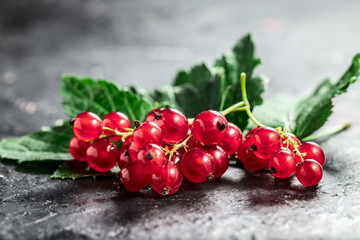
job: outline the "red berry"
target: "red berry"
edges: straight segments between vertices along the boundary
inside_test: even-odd
[[[204,146],[204,144],[203,144],[199,141],[193,136],[192,139],[191,137],[187,143],[188,149],[196,148],[200,148]]]
[[[295,155],[291,152],[288,150],[284,149],[280,149],[280,150],[276,152],[270,157],[268,165],[268,169],[272,171],[271,175],[278,178],[287,178],[289,177],[295,172],[296,168],[296,164]]]
[[[152,122],[143,122],[139,127],[134,130],[133,135],[133,140],[137,145],[140,149],[151,143],[158,144],[156,145],[161,145],[163,138],[163,133],[161,129],[156,123]]]
[[[289,143],[288,145],[285,141],[287,140],[287,138],[285,135],[282,139],[282,147],[287,148],[287,145],[290,151],[291,151],[295,150],[294,149],[293,145],[289,142]],[[287,132],[289,133],[286,134],[293,140],[297,143],[298,147],[301,145],[301,141],[297,138],[297,136],[292,133]]]
[[[140,150],[137,156],[137,160],[139,165],[144,165],[144,168],[148,169],[147,170],[147,174],[151,175],[151,174],[159,172],[161,168],[165,165],[166,161],[166,158],[165,153],[161,148],[161,147],[155,144],[149,144],[144,148]]]
[[[268,159],[261,159],[255,156],[253,151],[249,151],[249,150],[253,144],[250,138],[244,140],[242,144],[240,146],[237,153],[238,157],[238,161],[239,159],[243,164],[245,169],[249,170],[250,171],[258,171],[263,169],[267,167],[268,163]]]
[[[130,157],[132,161],[137,161],[137,155],[140,150],[141,150],[138,146],[134,141],[131,141],[128,148]]]
[[[165,108],[157,108],[155,109],[154,109],[148,113],[144,121],[148,121],[151,122],[149,121],[153,122],[155,120],[155,116],[157,116],[160,112],[160,111],[164,109]]]
[[[144,168],[143,167],[138,165],[137,162],[131,162],[121,169],[120,178],[123,185],[127,191],[133,192],[137,192],[145,188],[148,182],[148,178]]]
[[[229,166],[229,159],[227,154],[221,147],[214,145],[208,145],[203,147],[204,150],[213,157],[214,161],[214,179],[216,179],[222,176],[227,170]]]
[[[323,170],[321,165],[317,161],[310,159],[306,159],[305,161],[299,164],[298,165],[295,173],[297,178],[302,185],[310,187],[317,185],[321,180],[323,175]]]
[[[97,139],[101,134],[102,132],[102,121],[100,117],[93,113],[89,112],[84,112],[79,114],[76,118],[74,122],[73,129],[75,136],[76,136],[80,139],[85,141],[89,141]]]
[[[161,129],[163,133],[163,141],[167,143],[175,144],[180,142],[184,140],[188,135],[189,125],[188,120],[184,114],[177,110],[172,108],[167,108],[162,110],[161,110],[157,116],[154,121]]]
[[[121,147],[119,155],[118,164],[119,168],[121,169],[127,164],[131,162],[130,154],[129,152],[129,148],[126,144],[126,146],[122,146],[122,149]]]
[[[274,152],[279,150],[281,147],[281,138],[279,133],[274,128],[266,127],[262,127],[253,133],[253,134],[249,139],[252,143],[250,151],[251,150],[254,154],[255,156],[261,159],[269,159]]]
[[[246,133],[248,134],[246,134],[244,139],[250,138],[256,131],[260,129],[260,127],[255,127],[253,128]]]
[[[206,145],[212,145],[219,144],[222,140],[228,128],[228,124],[226,119],[221,113],[212,110],[208,110],[201,113],[196,116],[192,125],[192,134],[201,142]]]
[[[235,153],[239,147],[242,142],[242,133],[240,129],[234,124],[229,122],[228,125],[229,127],[224,136],[222,140],[219,144],[219,146],[228,154],[226,155],[231,155]]]
[[[199,148],[195,148],[186,152],[183,156],[181,160],[181,169],[184,175],[189,181],[197,183],[205,182],[206,180],[211,181],[214,177],[214,162],[213,157],[204,150]]]
[[[92,145],[87,149],[86,157],[88,163],[91,168],[99,172],[105,172],[110,170],[115,166],[118,161],[119,155],[119,151],[117,147],[117,146],[107,139],[99,139],[94,141]]]
[[[181,185],[183,178],[183,176],[179,167],[174,162],[170,161],[164,165],[158,173],[152,175],[150,180],[150,184],[153,190],[160,194],[165,195],[169,195],[173,194],[178,191]]]
[[[115,129],[121,132],[126,132],[125,128],[131,128],[131,123],[129,119],[124,113],[120,112],[110,112],[110,113],[106,115],[103,119],[103,127],[107,127],[112,129],[115,130]],[[120,136],[117,136],[109,138],[114,141],[120,141],[122,137]],[[105,135],[109,135],[114,134],[114,132],[109,130],[104,130],[103,133]]]
[[[84,141],[80,139],[75,136],[73,136],[69,144],[69,151],[70,153],[74,158],[75,159],[79,161],[86,161],[86,152],[89,146],[91,146],[91,143],[89,142]]]
[[[318,162],[322,166],[324,165],[325,161],[325,156],[324,152],[321,147],[317,143],[311,142],[303,142],[298,150],[302,153],[306,153],[305,157],[304,155],[303,158],[304,159],[312,159]],[[298,162],[301,162],[301,159],[298,155],[296,158]]]

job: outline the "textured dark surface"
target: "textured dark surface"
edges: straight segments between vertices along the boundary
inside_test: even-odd
[[[23,135],[66,117],[62,111],[59,90],[61,73],[74,73],[108,78],[122,85],[135,84],[149,89],[170,83],[177,70],[204,60],[209,63],[217,56],[231,47],[234,42],[245,33],[252,32],[257,46],[257,54],[266,60],[258,72],[267,74],[271,81],[266,97],[282,92],[301,95],[308,94],[323,77],[337,78],[347,67],[353,55],[360,50],[359,13],[360,3],[356,1],[268,1],[184,1],[178,3],[163,1],[31,1],[7,1],[0,3],[0,138]],[[359,82],[347,94],[336,99],[335,113],[324,128],[351,118],[354,124],[351,129],[321,142],[327,156],[323,179],[318,190],[311,190],[300,186],[296,179],[275,184],[272,178],[266,175],[253,175],[232,166],[220,181],[201,184],[185,183],[176,195],[164,198],[149,190],[134,194],[126,193],[116,179],[50,180],[49,173],[36,165],[16,166],[5,160],[0,166],[0,239],[232,239],[360,239],[360,157]]]

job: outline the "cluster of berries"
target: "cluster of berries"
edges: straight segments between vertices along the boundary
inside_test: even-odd
[[[286,131],[287,130],[282,131],[280,128],[276,129],[264,126],[266,127],[256,127],[250,130],[246,135],[237,153],[238,158],[243,164],[245,169],[252,171],[266,170],[265,171],[275,177],[282,179],[290,177],[294,173],[301,184],[305,186],[313,187],[317,185],[322,178],[323,172],[322,167],[325,162],[325,155],[321,147],[317,144],[313,142],[307,142],[301,143],[299,139],[293,134]]]
[[[150,111],[143,123],[135,121],[135,129],[131,129],[131,123],[128,117],[120,112],[113,112],[108,114],[102,119],[93,113],[85,112],[78,115],[72,122],[75,136],[71,140],[69,146],[70,152],[74,158],[80,161],[86,161],[92,169],[101,172],[110,171],[117,163],[121,170],[120,177],[122,183],[127,190],[133,192],[141,191],[148,184],[157,192],[164,195],[173,194],[179,190],[184,176],[189,180],[196,183],[208,181],[218,178],[225,173],[229,165],[229,156],[235,154],[242,142],[242,132],[235,124],[228,123],[225,117],[219,112],[210,110],[202,112],[193,119],[187,119],[184,114],[174,108],[161,108]],[[119,141],[123,142],[120,149],[114,144]]]
[[[224,115],[219,112],[211,110],[205,111],[199,114],[193,119],[187,119],[184,114],[174,108],[159,108],[149,112],[143,124],[135,120],[135,129],[131,129],[131,123],[128,117],[120,112],[111,112],[102,119],[93,113],[85,112],[78,115],[72,122],[75,136],[71,139],[69,147],[70,152],[74,158],[80,161],[86,161],[92,169],[101,172],[110,171],[117,163],[121,170],[120,177],[122,183],[128,191],[137,192],[149,185],[157,192],[164,195],[173,194],[179,190],[184,176],[191,182],[199,183],[212,180],[221,177],[228,168],[230,155],[242,162],[244,168],[250,171],[264,171],[278,178],[287,178],[295,173],[298,180],[305,186],[316,186],[322,177],[322,166],[325,161],[325,155],[320,146],[315,143],[309,142],[301,143],[295,135],[284,130],[267,127],[256,127],[249,131],[243,140],[242,131],[234,124],[227,121]],[[115,143],[119,141],[123,142],[120,151]]]

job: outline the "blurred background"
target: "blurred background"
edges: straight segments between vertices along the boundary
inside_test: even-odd
[[[360,51],[360,31],[357,31],[360,20],[360,1],[294,1],[278,0],[272,1],[202,0],[164,1],[166,0],[112,1],[89,0],[83,1],[27,0],[1,0],[0,8],[0,138],[15,135],[21,135],[37,129],[44,125],[52,125],[57,119],[66,118],[62,110],[59,90],[61,74],[68,73],[105,78],[116,82],[119,86],[137,85],[144,88],[155,88],[171,83],[177,71],[191,66],[202,61],[211,64],[216,57],[229,50],[240,37],[247,33],[251,33],[256,44],[256,54],[263,59],[263,65],[257,69],[257,73],[267,75],[271,82],[264,97],[268,98],[279,92],[302,95],[308,94],[325,77],[337,78],[348,66],[355,53]],[[359,83],[350,90],[355,92],[359,90]],[[350,93],[348,100],[353,97]]]

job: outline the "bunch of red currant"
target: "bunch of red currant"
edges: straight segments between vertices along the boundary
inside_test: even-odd
[[[69,146],[70,152],[74,158],[80,161],[86,161],[92,169],[101,172],[110,171],[117,163],[121,170],[120,177],[122,183],[128,191],[135,192],[142,190],[148,184],[157,192],[164,195],[173,194],[179,190],[184,176],[191,182],[199,183],[212,180],[220,177],[228,170],[230,156],[242,162],[245,169],[252,171],[264,171],[278,178],[289,178],[294,172],[299,182],[306,186],[316,186],[322,178],[322,166],[325,161],[325,155],[320,146],[315,143],[307,142],[301,144],[298,138],[284,129],[266,127],[255,119],[250,110],[250,105],[247,99],[245,87],[245,74],[241,74],[241,82],[243,101],[233,105],[221,112],[209,110],[200,113],[193,119],[187,119],[184,114],[174,108],[158,108],[149,112],[144,122],[135,121],[135,128],[131,129],[131,123],[128,117],[120,112],[111,112],[102,119],[93,113],[85,112],[78,115],[72,122],[75,136],[71,140]],[[224,115],[238,111],[246,111],[250,119],[258,126],[250,130],[243,139],[241,130],[234,124],[227,121]],[[122,141],[120,151],[115,143]]]
[[[174,108],[159,108],[150,112],[143,123],[135,122],[136,128],[132,130],[129,118],[121,112],[112,112],[105,116],[102,120],[94,113],[85,112],[78,115],[73,122],[73,128],[75,136],[71,139],[69,147],[70,152],[74,158],[80,161],[86,161],[92,169],[101,172],[110,171],[117,163],[121,170],[120,177],[124,186],[128,191],[135,192],[139,191],[149,184],[155,191],[164,195],[173,194],[179,190],[184,176],[192,182],[200,183],[218,178],[225,173],[229,165],[229,156],[235,153],[241,144],[242,140],[241,130],[234,124],[228,123],[225,117],[219,112],[210,110],[202,112],[194,119],[188,120],[184,114]],[[120,151],[115,144],[116,141],[123,141]]]

